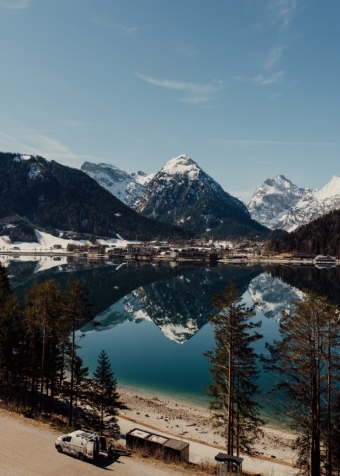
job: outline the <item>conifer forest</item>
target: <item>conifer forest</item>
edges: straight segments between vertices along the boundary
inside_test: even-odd
[[[50,416],[55,413],[63,415],[64,424],[71,428],[81,424],[93,428],[101,433],[105,432],[114,437],[119,431],[116,418],[118,401],[117,384],[105,350],[99,355],[97,368],[92,378],[89,377],[89,369],[83,365],[83,361],[77,354],[81,337],[77,331],[80,324],[91,317],[91,306],[85,286],[78,280],[72,281],[67,289],[63,290],[55,280],[49,279],[39,284],[34,282],[26,294],[24,303],[20,303],[11,289],[9,280],[4,267],[0,264],[0,394],[4,404],[31,417],[39,415]]]

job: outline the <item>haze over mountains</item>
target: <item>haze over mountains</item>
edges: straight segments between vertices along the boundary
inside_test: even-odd
[[[256,188],[251,201],[247,207],[253,219],[272,229],[282,229],[290,232],[294,230],[298,227],[306,224],[340,207],[340,177],[335,174],[326,185],[319,190],[299,187],[282,175],[277,175],[264,181],[264,183]]]
[[[123,196],[128,197],[129,203],[134,209],[146,216],[163,222],[188,228],[199,234],[205,234],[225,236],[258,236],[267,234],[269,230],[252,219],[244,203],[224,191],[221,186],[200,168],[197,163],[186,155],[182,155],[168,161],[158,173],[153,176],[147,176],[142,188],[133,184],[134,195],[140,194],[133,202],[130,191],[132,182],[125,177],[130,174],[122,171],[114,177],[111,172],[109,190],[116,196]],[[103,163],[98,167],[91,167],[86,162],[81,168],[103,186],[108,188],[107,172]],[[106,174],[102,176],[105,168]]]

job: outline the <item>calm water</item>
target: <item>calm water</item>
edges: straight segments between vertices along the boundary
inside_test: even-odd
[[[239,285],[244,302],[250,306],[256,301],[256,320],[262,320],[261,334],[265,337],[255,346],[258,353],[265,352],[265,343],[279,338],[278,325],[282,312],[291,306],[291,302],[300,299],[305,288],[326,296],[333,302],[337,302],[338,296],[339,270],[335,268],[328,270],[320,270],[313,267],[292,267],[230,266],[211,268],[175,268],[169,265],[150,265],[138,266],[134,263],[119,265],[94,264],[64,260],[54,261],[49,257],[34,262],[25,256],[25,261],[19,259],[6,261],[13,288],[21,299],[34,280],[40,281],[53,277],[65,288],[73,278],[80,278],[91,291],[94,319],[84,324],[78,333],[81,347],[79,354],[92,373],[95,369],[99,353],[104,349],[109,355],[115,375],[120,385],[162,395],[172,396],[206,406],[205,386],[211,382],[207,362],[202,353],[214,347],[213,330],[207,319],[212,311],[210,297],[217,292],[221,292],[231,278]],[[265,393],[270,383],[262,372],[260,379],[261,386]]]

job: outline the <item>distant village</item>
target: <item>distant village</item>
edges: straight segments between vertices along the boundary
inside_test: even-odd
[[[307,254],[279,253],[281,254],[268,253],[265,242],[238,239],[234,241],[213,241],[191,240],[172,243],[168,242],[141,242],[109,244],[104,244],[99,240],[93,244],[68,244],[66,249],[59,244],[55,244],[51,249],[51,255],[66,254],[86,258],[91,261],[99,261],[105,259],[111,261],[119,260],[124,261],[137,261],[152,262],[165,261],[177,263],[193,263],[205,265],[220,262],[248,263],[265,262],[278,262],[296,264],[314,264],[320,267],[331,267],[338,264],[338,260],[331,256],[318,256]],[[13,247],[13,251],[21,251],[17,248]]]

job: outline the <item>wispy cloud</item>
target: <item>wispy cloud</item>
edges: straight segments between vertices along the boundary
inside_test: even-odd
[[[4,7],[8,10],[16,11],[21,10],[28,8],[32,4],[32,0],[0,0],[0,7]]]
[[[264,20],[257,25],[258,28],[275,28],[278,32],[277,45],[270,50],[266,57],[259,65],[260,73],[252,78],[244,81],[251,81],[261,86],[271,85],[279,81],[286,72],[278,66],[282,59],[283,53],[288,47],[289,39],[287,32],[292,26],[295,18],[302,9],[302,0],[269,0],[263,16]],[[278,96],[273,94],[269,99],[273,99]]]
[[[128,37],[134,36],[137,31],[137,27],[125,25],[113,22],[105,18],[101,17],[96,17],[91,19],[91,22],[100,25],[104,27],[110,28],[114,30],[121,36],[130,36]]]
[[[299,11],[299,5],[298,0],[271,0],[267,9],[267,16],[271,26],[278,28],[278,30],[282,32],[288,30]]]
[[[147,76],[137,73],[136,76],[146,82],[154,85],[168,89],[180,91],[186,93],[185,97],[180,99],[181,102],[185,102],[191,104],[197,104],[208,101],[212,99],[214,94],[224,88],[222,84],[204,84],[193,82],[188,82],[175,80],[155,78]]]
[[[280,92],[274,93],[269,96],[268,100],[271,100],[269,101],[276,99],[278,97],[279,97],[284,94],[284,91],[282,91]]]
[[[276,73],[273,73],[269,75],[262,74],[258,75],[252,79],[252,81],[262,86],[271,84],[275,83],[284,75],[285,71],[284,72],[283,70]]]
[[[318,146],[322,147],[339,146],[340,143],[332,142],[310,142],[296,141],[297,142],[284,141],[259,140],[236,139],[238,140],[232,139],[222,139],[217,142],[222,142],[222,143],[239,145],[244,146],[273,146],[271,145],[278,146]]]
[[[81,128],[86,127],[90,125],[90,122],[83,121],[79,120],[67,119],[66,119],[59,121],[60,125],[73,128]]]
[[[268,58],[265,62],[264,65],[264,69],[267,71],[272,71],[272,70],[277,64],[281,58],[282,56],[283,51],[288,47],[284,45],[273,48],[270,52]]]
[[[270,0],[270,4],[268,8],[268,18],[272,25],[277,27],[281,32],[288,30],[290,28],[293,21],[297,15],[299,11],[299,7],[298,0]]]
[[[48,159],[52,159],[64,162],[74,166],[80,164],[81,161],[85,159],[98,159],[95,157],[86,155],[76,154],[66,145],[59,141],[40,132],[40,131],[32,129],[18,129],[17,135],[11,135],[0,131],[0,150],[6,151],[26,153],[36,155],[40,155]]]
[[[176,46],[174,51],[181,56],[188,58],[191,58],[196,56],[197,54],[197,49],[194,47],[196,46],[180,43],[179,42]]]

